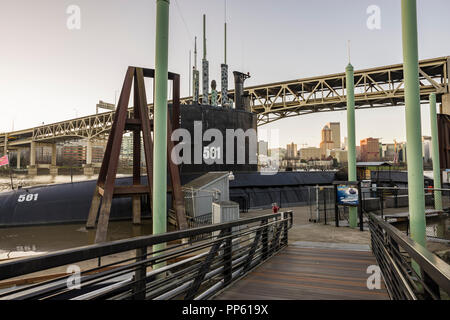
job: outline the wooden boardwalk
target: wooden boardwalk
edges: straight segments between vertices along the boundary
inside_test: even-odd
[[[224,300],[276,300],[280,299],[287,300],[352,300],[356,299],[369,300],[389,299],[386,289],[381,279],[381,290],[368,290],[366,283],[369,276],[366,272],[368,266],[378,264],[370,251],[355,250],[351,248],[340,249],[339,246],[333,245],[328,248],[323,246],[313,247],[294,243],[289,246],[219,295],[215,299]]]

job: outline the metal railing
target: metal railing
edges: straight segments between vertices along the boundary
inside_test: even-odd
[[[371,236],[371,247],[383,275],[388,292],[391,298],[397,300],[449,299],[450,291],[450,266],[445,262],[422,246],[418,244],[391,225],[372,213],[368,213]]]
[[[66,250],[16,261],[0,264],[0,287],[5,288],[5,283],[11,287],[1,291],[0,299],[71,299],[75,300],[108,299],[155,299],[159,300],[176,299],[207,299],[249,272],[253,268],[268,259],[288,244],[288,229],[292,228],[293,218],[292,210],[284,213],[271,214],[224,223],[156,235],[146,236]],[[80,273],[67,273],[60,270],[73,270],[74,265],[79,267]],[[209,234],[209,238],[196,241],[191,240],[202,234]],[[155,245],[159,245],[158,250],[151,252]],[[78,282],[78,287],[71,285]],[[105,263],[101,266],[100,259]],[[71,269],[65,268],[72,265]]]
[[[408,207],[408,187],[370,187],[362,190],[362,196],[363,210],[367,212],[372,211],[379,211],[383,218],[385,208],[393,208]],[[438,192],[441,198],[443,209],[443,211],[450,212],[450,189],[444,188],[436,189],[438,188],[427,187],[429,188],[424,188],[426,205],[429,206],[434,206],[434,198]]]
[[[309,218],[310,222],[327,224],[335,219],[335,193],[334,186],[327,185],[325,186],[316,186],[308,188],[308,196]]]
[[[314,206],[314,211],[316,204],[316,189],[322,187],[327,188],[330,186],[293,186],[289,187],[273,187],[257,189],[259,188],[250,188],[237,192],[230,188],[230,200],[237,202],[239,205],[241,212],[248,212],[249,209],[264,209],[271,208],[273,203],[277,203],[280,208],[286,208],[298,206]],[[334,211],[334,193],[332,201],[327,194],[327,208]],[[322,205],[322,194],[320,194],[320,205]]]

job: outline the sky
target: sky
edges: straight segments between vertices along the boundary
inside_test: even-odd
[[[95,105],[100,100],[114,103],[119,94],[128,65],[154,68],[156,0],[18,0],[12,1],[0,0],[0,132],[23,129],[95,113]],[[347,63],[347,41],[351,40],[351,60],[356,70],[398,63],[402,63],[400,0],[226,0],[226,17],[228,25],[228,52],[227,57],[230,73],[229,84],[233,88],[232,71],[250,72],[251,78],[246,81],[247,86],[343,72]],[[194,36],[198,36],[199,59],[200,65],[202,42],[202,14],[207,14],[207,56],[210,67],[210,78],[220,82],[220,65],[223,61],[223,24],[225,17],[224,0],[171,0],[169,35],[169,70],[181,74],[181,96],[189,96],[189,51],[193,49]],[[419,58],[424,59],[450,55],[450,18],[450,0],[418,0]],[[261,128],[279,130],[279,142],[282,147],[293,141],[299,145],[318,146],[322,127],[328,122],[340,122],[342,141],[346,135],[346,112],[330,112],[295,117],[275,122]],[[369,137],[381,138],[383,142],[404,141],[406,137],[404,107],[356,110],[356,141]],[[370,5],[379,6],[381,15],[381,29],[370,30],[366,23],[370,15],[366,11]],[[73,4],[80,9],[79,29],[68,29],[73,13],[67,11]],[[428,105],[422,105],[422,135],[430,135]]]

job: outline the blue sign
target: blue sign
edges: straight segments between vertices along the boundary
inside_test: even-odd
[[[337,199],[338,205],[354,206],[358,206],[358,189],[356,186],[346,185],[338,185],[337,188]]]

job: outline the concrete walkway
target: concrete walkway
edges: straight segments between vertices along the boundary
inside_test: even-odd
[[[344,243],[364,245],[370,245],[370,231],[364,231],[362,232],[357,229],[352,229],[348,227],[342,227],[336,228],[332,220],[327,226],[322,223],[313,223],[309,221],[309,207],[305,206],[301,207],[290,207],[282,208],[281,211],[287,211],[292,210],[294,223],[292,229],[289,230],[289,242],[292,243],[298,241],[320,242],[331,243]],[[241,213],[241,218],[252,217],[272,213],[271,209],[264,210],[252,210],[247,213]]]

